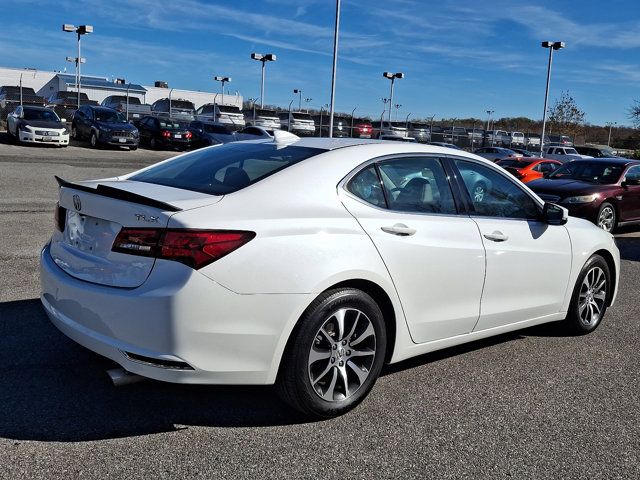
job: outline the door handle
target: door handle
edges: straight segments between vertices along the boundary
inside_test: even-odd
[[[401,223],[397,223],[392,226],[385,226],[381,227],[381,230],[388,233],[400,236],[409,236],[415,234],[416,230],[405,225]]]
[[[485,234],[483,235],[486,239],[497,242],[502,242],[508,240],[508,236],[499,231],[494,231],[493,233],[489,234]]]

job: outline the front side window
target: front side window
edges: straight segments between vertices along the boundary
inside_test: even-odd
[[[493,169],[477,163],[455,159],[454,161],[461,175],[462,180],[471,200],[476,215],[480,216],[525,219],[538,219],[539,211],[537,204],[525,191],[504,175]]]
[[[637,183],[640,182],[640,164],[639,166],[635,166],[630,168],[627,172],[625,176],[625,180],[629,182]]]
[[[380,163],[379,169],[389,208],[397,211],[423,213],[450,214],[456,214],[457,212],[452,192],[445,172],[439,159],[431,157],[418,157],[414,158],[401,158]]]

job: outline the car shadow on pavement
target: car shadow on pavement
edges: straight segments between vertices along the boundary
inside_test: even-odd
[[[635,237],[617,237],[616,240],[617,245],[620,251],[621,259],[623,260],[636,261],[640,261],[640,238]]]
[[[115,363],[83,348],[65,337],[50,323],[38,299],[0,303],[0,439],[72,442],[125,437],[180,430],[192,426],[235,427],[252,427],[285,425],[310,422],[307,418],[294,411],[279,400],[272,387],[230,387],[169,384],[150,380],[117,388],[112,385],[106,374],[107,369],[116,367]]]

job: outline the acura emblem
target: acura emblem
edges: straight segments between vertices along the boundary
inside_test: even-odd
[[[76,210],[79,211],[82,209],[82,204],[79,195],[75,194],[73,196],[73,204]]]

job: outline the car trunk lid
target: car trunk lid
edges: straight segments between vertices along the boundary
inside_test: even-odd
[[[51,240],[50,253],[55,263],[70,276],[87,282],[115,287],[134,288],[143,284],[154,266],[155,258],[138,256],[111,251],[114,241],[122,228],[155,229],[166,228],[169,218],[178,211],[194,208],[218,202],[223,197],[209,195],[160,185],[124,180],[113,180],[85,182],[74,184],[58,179],[60,186],[58,215],[59,225]]]

